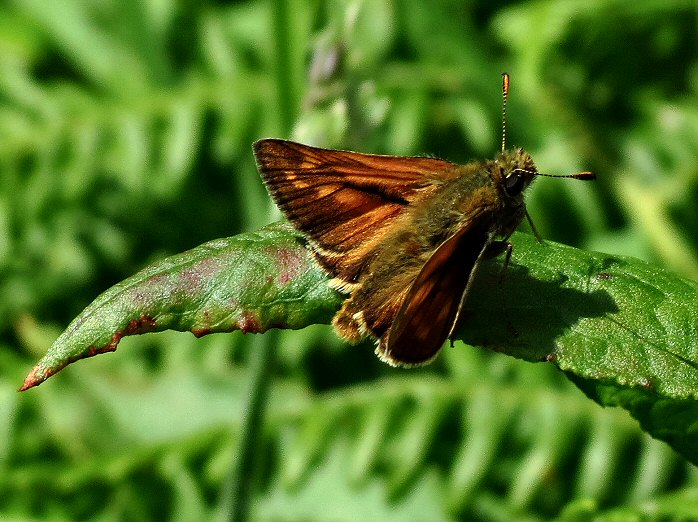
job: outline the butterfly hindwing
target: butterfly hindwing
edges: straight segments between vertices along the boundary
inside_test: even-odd
[[[423,267],[413,283],[400,307],[390,328],[380,340],[377,352],[382,359],[394,365],[415,365],[427,363],[436,356],[457,320],[460,306],[468,291],[479,264],[491,240],[488,230],[482,227],[464,227],[439,246]]]

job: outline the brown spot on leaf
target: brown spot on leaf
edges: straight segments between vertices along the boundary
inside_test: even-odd
[[[250,312],[244,312],[239,321],[239,329],[244,333],[260,333],[262,330],[258,317]]]
[[[110,343],[102,347],[90,346],[88,350],[83,357],[90,357],[104,353],[111,352],[115,351],[118,343],[121,337],[120,335],[115,341],[116,335],[115,335]]]
[[[304,252],[298,249],[284,248],[280,248],[275,251],[276,262],[279,269],[279,282],[282,284],[287,284],[296,279],[301,272],[301,269],[304,265]]]
[[[210,280],[215,274],[221,270],[221,264],[217,259],[205,258],[181,271],[177,285],[180,288],[193,293],[200,292],[208,280]]]
[[[54,373],[49,369],[42,368],[35,366],[28,375],[25,379],[23,384],[18,391],[24,391],[29,389],[40,384]]]
[[[123,334],[124,336],[133,335],[151,332],[156,329],[156,322],[152,317],[148,316],[142,316],[144,317],[130,321],[124,329]]]

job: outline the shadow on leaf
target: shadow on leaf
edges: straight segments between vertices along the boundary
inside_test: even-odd
[[[510,265],[501,278],[501,262],[490,260],[484,264],[467,299],[458,338],[469,344],[484,347],[533,362],[554,360],[556,356],[556,339],[574,327],[581,319],[601,317],[620,311],[612,295],[602,289],[587,292],[566,286],[568,276],[561,273],[553,281],[544,281],[530,275],[529,268],[519,265]]]

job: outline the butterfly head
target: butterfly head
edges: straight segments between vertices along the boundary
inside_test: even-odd
[[[499,157],[495,162],[494,176],[495,180],[502,188],[503,193],[508,199],[521,200],[523,191],[528,187],[538,173],[530,154],[519,148],[501,153]]]

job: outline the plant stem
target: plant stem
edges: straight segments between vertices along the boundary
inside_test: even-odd
[[[291,50],[293,44],[289,25],[292,20],[289,11],[288,0],[274,0],[272,14],[272,23],[275,47],[276,63],[277,102],[282,130],[285,134],[289,134],[295,120],[296,105],[295,84],[292,63],[292,55]]]
[[[267,397],[271,382],[270,374],[279,337],[278,331],[267,332],[257,348],[253,350],[250,366],[251,377],[249,394],[247,399],[240,440],[231,471],[227,497],[229,509],[228,520],[232,522],[246,522],[249,518],[254,470],[257,461],[256,457],[262,429]],[[291,61],[291,48],[292,44],[288,0],[274,0],[272,11],[272,32],[275,36],[277,99],[280,123],[285,134],[290,133],[295,117],[296,107],[295,84]]]
[[[248,396],[244,408],[241,434],[231,471],[226,490],[227,503],[229,507],[228,520],[232,522],[243,522],[249,519],[250,504],[255,466],[257,462],[258,450],[271,380],[270,376],[278,342],[279,335],[277,331],[271,331],[266,333],[257,346],[252,351],[250,363],[250,384]]]

